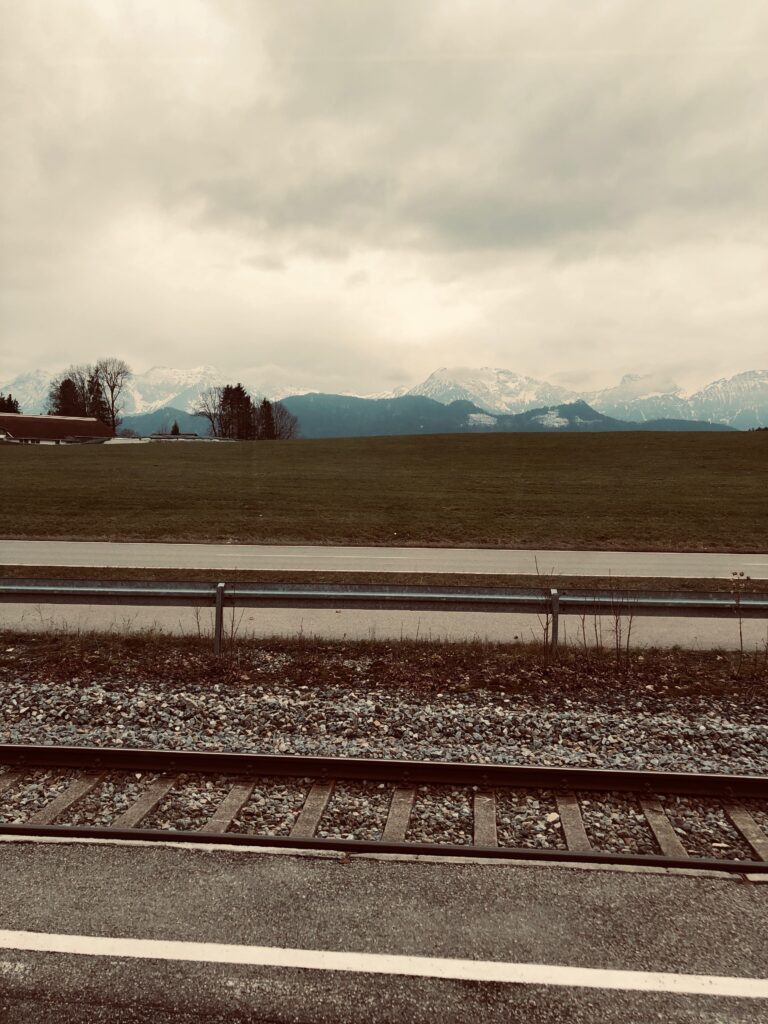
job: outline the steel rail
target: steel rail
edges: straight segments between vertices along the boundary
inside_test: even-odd
[[[703,617],[741,619],[768,618],[768,594],[723,593],[598,591],[543,589],[537,590],[404,586],[207,583],[69,581],[16,579],[0,581],[0,603],[99,604],[145,606],[215,607],[214,643],[217,654],[221,651],[224,608],[255,607],[310,609],[314,608],[547,614],[552,619],[551,646],[557,648],[559,616],[565,615]]]
[[[681,795],[729,796],[752,799],[768,799],[768,776],[734,775],[568,767],[553,767],[480,763],[291,755],[226,753],[219,752],[13,744],[0,744],[0,764],[31,767],[51,767],[107,770],[179,772],[237,775],[308,777],[320,779],[385,781],[406,784],[434,784],[563,790],[581,789],[590,791],[659,792]]]
[[[768,864],[757,861],[742,861],[713,858],[686,857],[682,858],[651,854],[627,854],[593,850],[586,853],[564,849],[499,846],[492,847],[443,843],[393,842],[382,840],[355,840],[317,837],[310,839],[226,832],[220,833],[163,829],[118,829],[109,827],[56,825],[44,826],[10,825],[0,824],[0,836],[42,838],[175,843],[201,845],[205,844],[298,850],[329,851],[353,854],[385,854],[432,857],[452,857],[497,860],[524,860],[589,864],[620,865],[721,871],[742,874],[768,874]]]
[[[414,787],[419,784],[463,784],[477,789],[510,788],[545,789],[563,793],[609,791],[634,792],[642,799],[649,794],[668,793],[710,795],[731,800],[741,797],[768,798],[768,777],[762,777],[528,766],[374,760],[370,759],[234,754],[119,748],[59,747],[40,745],[1,745],[0,763],[12,768],[33,767],[96,770],[183,772],[225,774],[231,777],[287,776],[321,780],[369,779]],[[20,838],[96,839],[195,844],[218,844],[249,847],[339,851],[351,854],[396,854],[461,857],[705,869],[752,874],[768,874],[768,860],[742,860],[680,856],[674,853],[648,854],[613,853],[602,850],[538,848],[492,845],[410,842],[404,839],[356,840],[310,836],[276,836],[218,831],[189,831],[140,827],[140,820],[132,827],[54,824],[0,824],[0,836]]]

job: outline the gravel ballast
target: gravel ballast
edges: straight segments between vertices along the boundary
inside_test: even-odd
[[[406,836],[408,842],[431,842],[464,845],[472,844],[473,839],[473,813],[469,790],[460,787],[438,786],[418,786]]]
[[[499,845],[506,847],[553,849],[566,849],[566,843],[554,794],[546,790],[530,792],[520,790],[498,791],[496,796],[497,808],[497,836]]]
[[[154,810],[142,820],[140,827],[150,829],[178,829],[186,831],[194,831],[202,829],[211,818],[226,796],[235,780],[217,776],[212,779],[204,775],[183,773],[178,776],[175,785]]]
[[[664,795],[662,800],[667,816],[686,850],[691,856],[712,858],[726,858],[746,861],[755,859],[752,852],[728,819],[724,810],[720,807],[709,805],[691,798],[669,795]]]
[[[232,822],[228,831],[246,834],[256,834],[280,836],[288,836],[304,803],[312,782],[306,779],[281,779],[266,777],[259,779],[249,799]]]
[[[105,776],[96,787],[56,819],[59,824],[109,826],[135,803],[157,776],[151,773],[118,773],[114,772]]]
[[[40,768],[25,770],[17,781],[2,792],[0,796],[0,821],[13,824],[21,824],[65,790],[76,776],[75,772],[61,772]]]
[[[0,743],[31,743],[302,754],[526,764],[762,774],[768,769],[768,714],[764,705],[739,703],[728,697],[661,699],[652,694],[627,701],[609,693],[601,702],[558,694],[533,696],[481,690],[424,692],[417,689],[314,685],[184,685],[121,680],[81,683],[17,677],[1,682]]]
[[[337,837],[346,839],[367,840],[379,840],[382,836],[392,796],[392,788],[382,783],[370,782],[352,782],[344,781],[336,783],[332,796],[321,819],[316,835],[323,838]]]
[[[768,804],[754,801],[744,801],[744,805],[754,819],[756,823],[768,837]]]
[[[588,838],[595,849],[619,853],[655,854],[660,852],[647,821],[635,797],[618,791],[601,795],[590,793],[579,794],[582,817]]]
[[[638,656],[623,675],[609,659],[567,657],[551,666],[534,653],[486,646],[288,643],[248,647],[238,659],[213,659],[193,645],[169,647],[166,640],[62,639],[59,645],[48,638],[12,638],[0,651],[0,743],[149,748],[173,750],[333,756],[599,768],[763,774],[768,773],[768,711],[756,661],[748,682],[736,679],[733,665],[719,655],[695,656],[690,652]],[[497,830],[500,846],[558,848],[566,846],[555,798],[545,791],[497,793]],[[316,832],[322,838],[379,839],[386,821],[392,787],[362,782],[337,783]],[[625,853],[655,853],[655,841],[635,801],[619,794],[582,794],[583,823],[594,847]],[[229,828],[237,833],[288,836],[314,779],[260,779]],[[471,789],[418,790],[407,835],[408,840],[469,844],[474,836]],[[235,779],[183,776],[142,826],[195,829],[205,826]],[[749,855],[725,815],[681,801],[673,805],[674,827],[693,856]],[[154,776],[109,774],[61,820],[108,825],[138,798]],[[0,811],[28,817],[56,794],[52,777],[38,770],[0,795]],[[765,829],[768,809],[758,802],[750,809]]]

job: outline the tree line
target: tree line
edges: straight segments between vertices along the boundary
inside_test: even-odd
[[[0,392],[0,413],[20,413],[19,402],[16,400],[10,392],[7,396]]]
[[[211,387],[202,392],[193,413],[207,419],[212,437],[241,440],[289,440],[298,437],[298,421],[281,402],[270,402],[266,397],[256,403],[241,384]]]
[[[123,359],[108,357],[91,364],[74,364],[51,381],[47,398],[48,415],[74,417],[93,417],[106,424],[115,436],[122,422],[123,392],[134,374]],[[207,419],[212,437],[241,440],[288,440],[298,437],[298,421],[281,402],[272,402],[265,398],[255,402],[241,384],[209,387],[201,393],[193,413]],[[19,404],[10,394],[6,396],[0,393],[0,412],[20,413]],[[179,433],[178,424],[174,423],[173,433]]]
[[[98,360],[95,364],[72,365],[62,374],[51,381],[48,396],[48,411],[49,415],[84,417],[93,417],[106,424],[114,436],[121,423],[122,404],[121,399],[125,387],[133,375],[131,369],[124,360],[113,357]]]

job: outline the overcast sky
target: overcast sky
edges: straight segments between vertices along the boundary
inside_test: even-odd
[[[238,379],[369,392],[415,382],[440,365],[494,365],[578,387],[610,385],[621,373],[658,371],[688,387],[768,363],[768,4],[763,0],[525,0],[266,0],[1,0],[2,296],[0,311],[0,379],[109,354],[125,357],[138,372],[158,363],[182,368],[210,362]]]

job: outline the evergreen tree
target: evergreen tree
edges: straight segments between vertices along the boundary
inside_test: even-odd
[[[99,374],[93,369],[88,378],[87,385],[87,415],[94,417],[104,424],[110,424],[110,412],[109,407],[104,395]]]
[[[0,413],[20,413],[18,401],[14,399],[11,393],[6,396],[0,391]]]
[[[82,393],[75,380],[66,375],[62,380],[52,382],[48,397],[49,403],[49,414],[60,416],[87,416],[88,412]]]
[[[258,413],[258,440],[275,440],[277,436],[276,431],[272,403],[265,397],[261,402]]]
[[[256,436],[255,423],[255,412],[252,400],[241,384],[239,383],[234,386],[228,385],[224,386],[221,393],[220,422],[220,436],[233,439],[244,440],[252,439]]]
[[[72,365],[61,375],[51,380],[48,395],[48,414],[72,416],[88,416],[88,379],[91,367],[84,365]]]
[[[272,403],[265,397],[256,405],[240,383],[207,389],[200,395],[195,410],[196,415],[204,416],[209,422],[212,436],[242,440],[250,439],[267,440],[288,440],[298,436],[298,420],[279,402]]]
[[[170,432],[172,436],[179,436],[180,432],[180,429],[177,421],[175,419],[172,426]]]

